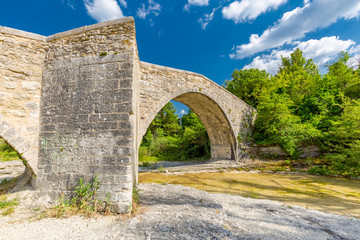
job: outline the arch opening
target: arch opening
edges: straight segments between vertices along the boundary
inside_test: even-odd
[[[209,137],[211,157],[212,160],[235,160],[237,151],[236,144],[236,139],[233,132],[231,125],[228,120],[225,114],[221,108],[216,102],[206,95],[198,92],[187,92],[170,99],[181,103],[189,107],[198,116],[204,127]],[[146,125],[146,130],[149,128],[151,122],[147,119],[150,123],[146,124],[146,120],[145,118],[141,124]],[[154,116],[148,116],[148,118],[154,119],[158,111],[152,115]],[[142,133],[140,132],[141,140],[145,135],[145,131]],[[157,106],[157,109],[160,109],[164,106]]]
[[[211,157],[210,148],[210,141],[204,125],[194,111],[186,106],[173,101],[170,101],[159,111],[149,126],[146,133],[143,138],[139,150],[139,161],[142,166],[159,161],[190,161],[207,160]],[[181,113],[175,108],[174,104],[182,109]],[[188,111],[183,110],[188,108]]]
[[[28,170],[22,159],[20,154],[3,138],[0,135],[0,194],[5,193],[16,186],[25,175],[27,175]]]

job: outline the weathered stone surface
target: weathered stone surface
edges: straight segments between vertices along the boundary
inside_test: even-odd
[[[238,160],[242,147],[238,141],[238,137],[244,135],[247,131],[251,130],[255,110],[251,107],[223,88],[202,75],[190,72],[169,68],[147,63],[141,62],[140,103],[140,141],[145,133],[149,125],[156,115],[165,104],[171,100],[179,101],[194,110],[204,124],[210,138],[212,158],[217,160],[226,159]]]
[[[37,185],[48,187],[48,182],[52,192],[59,193],[71,191],[80,177],[90,179],[97,174],[101,183],[99,191],[99,198],[105,198],[105,193],[110,192],[111,200],[115,211],[127,209],[131,202],[134,173],[132,169],[133,159],[137,157],[133,155],[136,129],[132,128],[134,119],[129,112],[135,112],[133,101],[134,90],[131,84],[120,84],[125,80],[133,82],[133,62],[137,53],[135,42],[135,29],[133,19],[129,18],[116,24],[101,24],[96,28],[70,31],[48,38],[49,48],[45,62],[42,97],[39,171],[41,175],[37,180]],[[110,182],[105,180],[118,176],[129,176],[127,182]],[[114,104],[130,103],[128,109],[115,108]],[[122,146],[117,143],[125,139],[129,139],[130,146]]]
[[[0,42],[0,135],[20,153],[37,177],[32,180],[34,186],[53,196],[71,193],[81,177],[89,181],[97,174],[101,183],[99,197],[104,198],[109,191],[114,211],[126,211],[131,203],[133,185],[137,183],[138,161],[138,148],[146,129],[157,113],[166,103],[173,99],[187,105],[197,113],[207,129],[211,142],[212,159],[238,159],[243,147],[239,139],[251,130],[254,113],[252,108],[215,83],[203,76],[198,74],[140,62],[137,51],[134,18],[123,18],[76,29],[46,37],[2,27]]]
[[[278,146],[277,145],[273,146],[256,146],[256,145],[252,147],[251,153],[260,157],[279,158],[289,157],[291,156],[284,151]],[[310,157],[317,157],[321,155],[322,153],[319,147],[315,145],[311,145],[307,146],[301,146],[297,148],[298,154],[298,158],[302,159]]]
[[[0,39],[0,113],[3,117],[2,119],[3,123],[14,129],[10,132],[6,132],[0,129],[0,136],[10,143],[23,156],[27,156],[26,160],[35,164],[30,165],[33,172],[37,173],[37,164],[38,158],[37,153],[38,149],[39,125],[39,113],[33,111],[39,109],[41,89],[42,71],[44,67],[44,62],[47,46],[45,37],[9,28],[3,27]],[[15,140],[19,138],[23,139],[22,143]],[[25,105],[30,101],[32,105]]]
[[[22,161],[20,160],[13,160],[15,161],[0,162],[0,182],[4,180],[9,180],[18,177],[25,172],[25,167]]]

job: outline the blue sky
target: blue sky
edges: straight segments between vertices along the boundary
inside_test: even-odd
[[[355,65],[360,56],[360,0],[236,0],[115,0],[39,0],[33,1],[15,0],[13,1],[2,1],[0,7],[0,25],[40,34],[45,36],[79,27],[126,16],[134,16],[136,25],[138,46],[140,58],[143,61],[196,72],[204,75],[221,85],[230,78],[234,69],[255,67],[266,70],[271,73],[275,73],[281,59],[281,55],[288,56],[297,46],[303,50],[306,57],[313,58],[316,63],[323,66],[332,61],[340,51],[349,51],[353,57],[350,64]],[[183,106],[177,104],[178,114]]]

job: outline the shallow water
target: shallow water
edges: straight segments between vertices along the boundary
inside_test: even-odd
[[[254,198],[274,200],[282,202],[287,205],[295,205],[303,207],[342,215],[355,217],[360,219],[360,180],[352,180],[341,178],[335,178],[320,176],[316,176],[301,174],[284,174],[262,173],[235,172],[197,173],[175,174],[148,173],[139,173],[139,182],[144,183],[156,183],[179,184],[214,193],[223,193],[237,195]]]

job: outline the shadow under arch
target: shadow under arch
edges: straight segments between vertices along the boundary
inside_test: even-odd
[[[141,120],[142,130],[140,133],[140,142],[146,132],[151,122],[159,111],[170,101],[172,100],[180,102],[186,105],[196,113],[204,125],[210,139],[211,157],[212,160],[235,160],[237,153],[237,144],[235,135],[227,116],[220,106],[214,99],[209,96],[210,95],[201,89],[189,89],[187,90],[173,93],[160,100],[156,106],[146,119]]]

